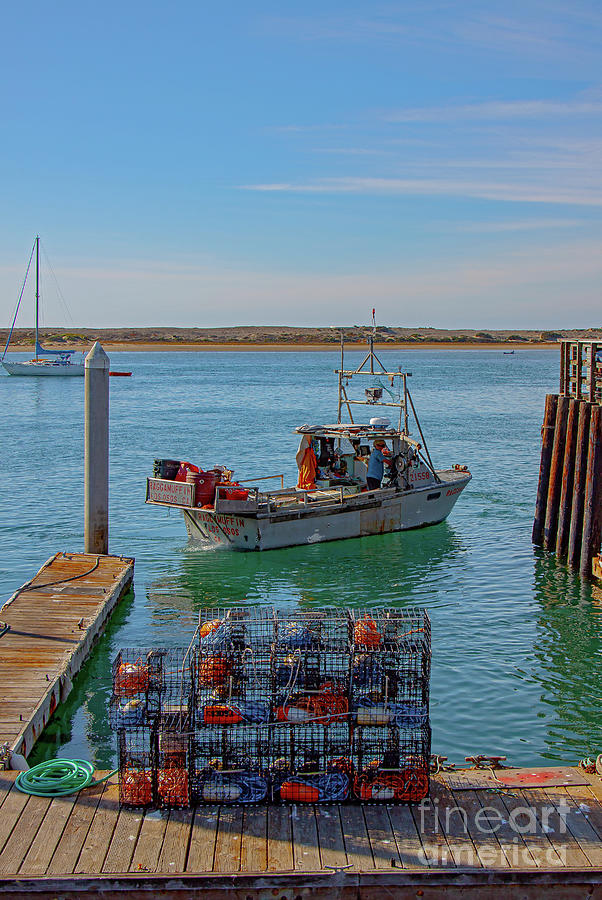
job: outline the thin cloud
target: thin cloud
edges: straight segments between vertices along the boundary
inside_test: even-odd
[[[553,229],[570,229],[583,227],[587,224],[583,220],[571,219],[538,219],[536,220],[522,220],[506,222],[490,222],[454,223],[453,227],[455,231],[480,234],[487,233],[508,233],[534,231]]]
[[[580,100],[566,102],[535,100],[505,101],[433,107],[411,108],[388,113],[383,117],[386,121],[398,123],[405,122],[433,122],[437,123],[464,120],[480,121],[495,120],[547,118],[555,118],[559,116],[590,116],[602,113],[602,101]]]
[[[602,207],[602,188],[599,184],[568,186],[559,185],[555,182],[543,185],[514,183],[509,181],[473,181],[458,179],[411,179],[368,177],[323,178],[317,181],[296,184],[287,182],[243,185],[241,189],[261,192],[313,194],[346,194],[392,196],[411,195],[436,196],[459,196],[509,202],[565,204]]]

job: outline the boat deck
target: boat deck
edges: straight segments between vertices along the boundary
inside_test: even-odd
[[[11,628],[0,633],[0,744],[7,742],[11,748],[27,756],[56,708],[69,692],[72,679],[79,670],[114,606],[129,588],[133,578],[134,560],[113,556],[56,553],[30,581],[16,592],[0,610],[0,620]]]
[[[21,896],[28,891],[43,896],[79,897],[88,892],[110,897],[126,890],[138,896],[188,897],[196,895],[254,898],[336,897],[373,898],[409,896],[516,897],[602,897],[602,781],[597,775],[584,775],[585,784],[531,789],[450,789],[445,772],[433,778],[431,800],[422,807],[373,805],[259,806],[239,808],[211,806],[169,811],[119,809],[117,777],[73,796],[51,800],[23,795],[14,786],[15,772],[0,772],[0,896]]]

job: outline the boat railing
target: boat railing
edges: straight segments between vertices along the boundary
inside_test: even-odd
[[[259,505],[259,489],[251,487],[244,489],[249,492],[247,498],[243,500],[235,499],[229,499],[228,495],[232,488],[231,484],[222,486],[218,484],[216,488],[214,504],[214,511],[217,513],[231,513],[243,510],[248,512],[251,511],[256,511]]]
[[[250,483],[255,483],[255,482],[279,478],[281,483],[281,489],[284,489],[284,474],[277,474],[273,475],[263,476],[258,477],[241,479],[239,483],[242,484]]]

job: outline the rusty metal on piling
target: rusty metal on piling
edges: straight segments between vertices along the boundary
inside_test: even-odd
[[[544,550],[555,550],[558,518],[558,508],[562,483],[562,470],[564,459],[564,453],[569,402],[568,397],[562,396],[558,398],[552,452],[543,538]]]
[[[571,516],[569,535],[567,560],[570,567],[575,569],[579,568],[581,552],[581,543],[583,524],[583,515],[589,436],[591,404],[579,400],[578,428],[577,432]]]
[[[546,395],[544,418],[542,429],[542,448],[538,488],[532,537],[533,544],[541,545],[545,521],[551,462],[558,396],[554,394]]]
[[[580,573],[582,577],[591,577],[593,556],[598,552],[602,533],[602,407],[592,404],[591,411],[583,519],[583,528],[581,546]]]
[[[556,556],[561,557],[566,554],[569,537],[572,506],[571,500],[573,491],[575,458],[579,408],[582,402],[571,398],[569,404],[566,428],[566,435],[561,487],[558,512],[558,521],[556,539]]]

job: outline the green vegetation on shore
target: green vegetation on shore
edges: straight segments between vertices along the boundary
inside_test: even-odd
[[[47,328],[40,331],[40,340],[50,346],[88,347],[97,339],[103,344],[146,345],[200,345],[223,344],[290,345],[339,344],[341,330],[347,342],[364,342],[372,331],[370,327],[355,325],[333,328],[292,327],[286,326],[241,326],[225,328],[173,328],[165,327],[125,328],[85,328],[71,329]],[[550,343],[562,338],[590,340],[602,334],[602,328],[551,330],[489,330],[464,329],[450,330],[428,327],[397,327],[377,326],[374,339],[380,344],[486,344],[509,343],[514,345]],[[11,341],[12,348],[34,346],[34,329],[15,329]],[[8,335],[8,329],[0,330],[0,342],[5,343]]]

